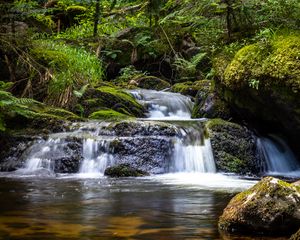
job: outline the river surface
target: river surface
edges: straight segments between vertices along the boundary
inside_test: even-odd
[[[155,240],[182,239],[263,239],[221,236],[217,229],[217,220],[224,208],[235,193],[253,185],[256,181],[243,180],[233,177],[229,177],[218,174],[167,174],[153,177],[139,178],[114,179],[94,176],[80,175],[62,175],[58,177],[14,176],[3,172],[0,181],[0,239],[108,239],[151,239]]]

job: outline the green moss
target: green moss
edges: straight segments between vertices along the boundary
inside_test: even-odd
[[[255,79],[259,84],[256,88],[264,87],[268,87],[271,85],[275,85],[288,87],[297,92],[300,90],[300,44],[299,46],[300,38],[300,32],[295,32],[285,35],[279,35],[269,40],[266,44],[258,43],[246,46],[239,50],[232,61],[227,67],[224,73],[223,83],[228,87],[232,89],[235,89],[247,86],[251,86]]]
[[[87,8],[83,6],[79,6],[78,5],[74,6],[70,6],[66,8],[67,13],[68,12],[80,14],[81,13],[85,13],[87,10]]]
[[[228,127],[232,128],[236,128],[242,130],[242,127],[239,125],[238,124],[223,120],[224,119],[217,118],[216,119],[212,119],[206,122],[205,127],[206,129],[210,129],[214,131],[221,131]]]
[[[91,114],[89,117],[89,118],[93,119],[104,120],[115,121],[119,120],[128,119],[128,115],[123,114],[110,109],[105,109],[107,110],[100,110]]]
[[[218,166],[227,172],[232,172],[237,173],[242,172],[245,167],[247,167],[245,161],[242,160],[237,157],[225,152],[223,152],[222,157],[222,166]]]
[[[137,82],[138,87],[146,89],[159,90],[157,91],[162,90],[168,88],[171,86],[170,83],[162,79],[152,76],[145,76],[134,80]]]
[[[185,95],[189,95],[195,97],[197,93],[199,90],[203,90],[207,91],[208,87],[209,89],[209,91],[213,91],[213,88],[212,81],[204,80],[200,80],[194,82],[190,81],[179,83],[174,84],[171,89],[172,92],[177,92]]]

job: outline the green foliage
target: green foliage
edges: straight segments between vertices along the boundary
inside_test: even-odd
[[[192,78],[192,79],[202,74],[201,73],[201,72],[197,67],[201,62],[207,54],[205,53],[200,53],[196,55],[189,60],[183,59],[185,58],[177,57],[175,60],[174,65],[179,73],[181,79],[187,79]]]
[[[121,75],[116,79],[115,83],[120,84],[124,83],[127,84],[131,80],[135,80],[145,76],[147,74],[140,71],[136,70],[134,66],[132,65],[130,65],[126,67],[121,69],[120,73]]]
[[[80,118],[76,115],[63,109],[55,108],[45,105],[39,102],[32,99],[26,98],[18,98],[14,96],[10,93],[5,91],[0,90],[0,132],[6,130],[6,121],[10,119],[19,118],[17,117],[22,117],[26,119],[51,118],[58,119],[78,119]]]
[[[57,42],[49,40],[36,40],[34,43],[34,47],[31,52],[35,59],[46,67],[51,76],[48,88],[48,93],[47,102],[57,106],[68,106],[75,97],[80,97],[81,93],[85,91],[88,85],[97,85],[101,80],[103,76],[103,71],[100,62],[95,55],[92,55],[82,48],[72,47],[63,42]]]

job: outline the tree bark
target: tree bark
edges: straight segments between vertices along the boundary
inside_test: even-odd
[[[94,20],[94,24],[93,37],[96,37],[98,32],[98,25],[100,14],[100,0],[96,0],[96,6]]]

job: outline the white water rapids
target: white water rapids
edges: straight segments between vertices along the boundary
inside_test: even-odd
[[[191,119],[191,111],[193,104],[190,98],[176,93],[152,91],[153,90],[134,90],[130,92],[136,99],[148,109],[148,114],[146,119],[136,120],[142,122],[146,121],[163,122],[174,125],[178,131],[179,135],[172,138],[173,145],[171,158],[168,171],[164,174],[153,177],[170,185],[174,183],[206,185],[210,188],[219,187],[223,188],[253,185],[254,181],[240,180],[235,177],[216,174],[216,169],[210,139],[204,137],[201,120],[197,120]],[[83,123],[73,131],[64,133],[53,134],[46,140],[38,140],[27,152],[25,167],[18,172],[28,174],[45,170],[50,173],[54,174],[55,168],[55,162],[50,160],[57,156],[62,158],[71,156],[67,139],[74,137],[81,139],[82,148],[81,151],[82,159],[77,173],[77,177],[96,177],[103,176],[106,168],[115,164],[115,160],[110,145],[116,138],[116,136],[99,135],[100,130],[108,127],[110,123],[102,123],[89,122]],[[296,176],[300,176],[299,166],[296,159],[283,141],[279,139],[260,138],[258,144],[261,154],[266,158],[266,171],[269,173],[288,175],[292,172]]]

